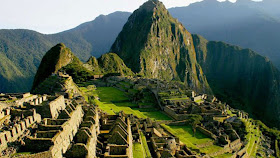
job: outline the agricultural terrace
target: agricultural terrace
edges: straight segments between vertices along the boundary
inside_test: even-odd
[[[132,114],[140,118],[148,118],[148,117],[155,120],[170,120],[172,119],[155,107],[153,108],[143,108],[145,109],[140,108],[137,104],[131,102],[126,92],[124,92],[114,87],[96,87],[98,88],[89,87],[92,85],[87,85],[87,89],[86,87],[81,87],[80,90],[85,94],[86,98],[90,103],[94,103],[99,106],[100,109],[108,113],[109,114],[114,114],[121,111],[125,112],[127,114]],[[98,98],[100,99],[95,99]]]

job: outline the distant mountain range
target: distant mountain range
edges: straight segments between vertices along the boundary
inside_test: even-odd
[[[99,58],[90,57],[86,63],[82,63],[64,44],[58,44],[45,54],[34,79],[33,90],[37,92],[45,92],[46,86],[54,79],[49,75],[61,69],[72,76],[75,82],[80,82],[92,78],[95,73],[100,73],[105,74],[109,73],[134,74],[150,78],[156,78],[179,81],[198,92],[214,93],[218,98],[236,108],[243,109],[254,117],[263,121],[267,124],[274,127],[279,127],[280,117],[279,113],[280,109],[280,72],[272,63],[268,58],[264,57],[249,49],[243,49],[240,47],[221,42],[209,41],[199,35],[191,35],[182,24],[171,16],[162,3],[157,0],[150,0],[145,3],[130,16],[112,45],[109,51],[105,45],[111,45],[109,40],[105,43],[102,42],[95,46],[95,50],[110,52],[103,55]],[[99,55],[93,52],[93,45],[89,44],[104,34],[94,31],[92,28],[111,23],[106,23],[105,17],[100,23],[94,21],[91,27],[87,27],[90,23],[62,33],[54,35],[42,35],[54,41],[59,39],[63,40],[70,45],[78,57],[85,61],[86,57],[92,54]],[[11,66],[12,62],[6,62],[7,67],[12,67],[14,73],[23,76],[25,75],[18,72],[16,67]],[[117,35],[112,32],[106,32],[104,36]],[[111,29],[104,26],[99,29],[104,28]],[[117,13],[125,15],[128,13]],[[96,37],[89,37],[94,34]],[[76,44],[74,39],[78,40]]]
[[[17,92],[30,91],[35,73],[45,52],[58,43],[64,42],[72,51],[76,53],[77,57],[83,61],[88,60],[90,56],[95,55],[97,58],[109,50],[116,37],[121,30],[130,13],[122,12],[116,12],[106,16],[101,15],[91,22],[85,23],[73,29],[59,33],[50,35],[46,35],[30,30],[0,30],[0,83],[1,81],[0,92]]]
[[[76,28],[59,33],[50,35],[46,35],[30,30],[0,30],[0,61],[0,77],[1,84],[0,87],[0,92],[12,92],[29,91],[31,87],[33,78],[44,53],[54,45],[61,42],[65,43],[82,61],[86,61],[91,56],[98,57],[107,52],[108,52],[115,39],[130,15],[132,13],[124,12],[116,12],[106,16],[102,15],[98,17],[93,21],[82,24]],[[278,8],[280,1],[276,0],[265,0],[262,2],[255,2],[248,0],[239,0],[235,3],[227,2],[218,2],[215,0],[206,0],[204,1],[195,3],[185,7],[173,8],[169,9],[171,15],[178,19],[190,32],[199,34],[210,40],[223,41],[246,48],[250,48],[267,57],[275,64],[277,68],[280,68],[280,46],[278,40],[280,36],[280,12]]]
[[[280,1],[276,0],[265,0],[262,2],[255,2],[248,0],[237,0],[236,4],[227,1],[223,2],[219,2],[215,0],[206,0],[201,2],[192,4],[186,7],[181,7],[169,9],[170,12],[174,17],[179,19],[190,32],[202,35],[208,40],[223,41],[246,48],[250,48],[264,56],[266,56],[280,69],[280,47],[279,43],[280,31],[280,10],[278,9],[280,6]]]
[[[102,15],[90,22],[81,25],[73,29],[56,34],[46,35],[30,30],[0,30],[0,92],[17,92],[30,91],[36,71],[45,52],[58,43],[64,42],[81,61],[85,62],[92,56],[99,57],[103,54],[112,51],[120,56],[125,64],[133,71],[149,77],[160,77],[164,79],[179,79],[193,85],[194,88],[201,89],[201,87],[208,89],[208,83],[213,92],[223,100],[233,104],[253,114],[259,118],[265,117],[264,121],[276,124],[272,120],[278,118],[279,104],[279,72],[276,67],[280,68],[280,47],[279,43],[280,31],[280,12],[277,8],[280,4],[278,0],[266,0],[262,2],[253,2],[246,0],[239,0],[235,3],[225,2],[218,2],[214,0],[208,0],[183,7],[169,9],[171,15],[180,20],[171,20],[169,13],[159,12],[157,16],[147,20],[147,24],[140,24],[146,29],[141,31],[134,23],[133,19],[127,19],[132,13],[124,12],[116,12],[106,16]],[[193,35],[194,41],[192,45],[191,37],[179,22],[183,24],[191,33],[197,33],[209,40],[223,41],[253,50],[243,49],[223,43],[215,42],[209,42],[200,36]],[[105,57],[104,61],[111,58],[122,63],[119,58],[112,54]],[[144,39],[142,44],[133,43],[133,38]],[[173,50],[173,55],[163,57],[168,50]],[[187,45],[194,46],[196,55],[196,59],[192,56],[193,49]],[[92,67],[96,67],[95,58],[87,62],[92,63]],[[154,55],[155,51],[160,53],[149,59],[149,54]],[[166,49],[157,44],[165,43]],[[256,51],[267,58],[260,56],[251,50]],[[167,41],[173,41],[173,45],[169,46]],[[169,73],[164,74],[159,70],[165,70]],[[188,53],[182,53],[182,47]],[[275,67],[269,60],[270,59],[277,66]],[[148,22],[154,18],[153,24]],[[194,73],[187,75],[183,72]]]

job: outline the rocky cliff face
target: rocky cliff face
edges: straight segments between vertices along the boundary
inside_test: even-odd
[[[60,43],[50,49],[44,56],[41,62],[34,79],[33,86],[32,90],[33,89],[37,86],[53,73],[56,73],[58,70],[67,65],[73,60],[74,56],[74,55],[69,48],[67,48],[64,44]]]
[[[209,92],[210,90],[209,86],[200,66],[196,60],[196,55],[191,34],[184,28],[184,26],[171,16],[162,3],[156,0],[150,0],[145,3],[129,17],[128,21],[112,46],[111,51],[117,53],[123,60],[128,67],[134,72],[150,78],[159,78],[169,80],[179,80],[185,82],[190,87],[199,91]]]
[[[208,41],[202,37],[197,35],[193,35],[194,43],[197,55],[197,60],[200,64],[206,76],[210,86],[215,94],[224,101],[233,106],[245,110],[259,119],[263,120],[267,124],[279,127],[280,117],[279,113],[280,109],[279,93],[280,87],[280,73],[267,58],[263,57],[248,49],[241,49],[240,47],[234,46],[221,42]]]

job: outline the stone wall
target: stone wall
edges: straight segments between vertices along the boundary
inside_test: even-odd
[[[0,151],[1,151],[7,148],[7,143],[12,142],[16,140],[32,125],[37,122],[37,123],[41,122],[41,115],[36,113],[36,112],[34,109],[33,115],[27,117],[23,119],[17,123],[15,124],[8,130],[0,133]]]
[[[132,144],[133,139],[131,129],[131,123],[129,119],[127,119],[127,123],[128,127],[127,129],[128,135],[127,141],[128,139],[128,146],[129,144],[128,149],[128,156],[129,158],[133,158],[133,142]]]
[[[165,106],[164,108],[164,112],[168,114],[168,115],[176,120],[185,120],[189,118],[189,114],[178,114],[174,111],[175,110],[169,107],[170,106]]]
[[[29,102],[31,106],[32,105],[39,105],[43,103],[43,101],[46,101],[47,99],[47,95],[43,95],[43,96],[38,97],[34,99]]]
[[[77,105],[75,110],[74,111],[70,113],[70,118],[62,124],[60,130],[55,135],[53,138],[44,138],[28,137],[28,139],[26,142],[27,146],[26,147],[28,150],[33,151],[37,149],[40,145],[44,143],[43,147],[47,146],[47,147],[51,146],[50,148],[45,150],[50,150],[52,157],[58,158],[62,158],[63,153],[67,152],[68,147],[73,139],[73,138],[77,132],[82,121],[83,115],[84,115],[83,110],[81,105]],[[48,144],[46,143],[49,142]]]
[[[4,118],[6,116],[10,115],[10,109],[8,108],[4,109],[0,109],[0,120]],[[1,107],[0,106],[0,108],[1,108]]]
[[[209,137],[213,138],[215,141],[217,138],[213,133],[206,129],[200,126],[195,127],[202,133],[208,136]]]
[[[86,116],[80,126],[82,127],[78,130],[78,131],[74,139],[75,143],[76,144],[72,144],[71,148],[68,150],[64,156],[68,158],[73,157],[80,157],[95,158],[96,156],[97,136],[99,133],[99,116],[97,108],[91,107],[87,110]]]
[[[227,148],[222,149],[216,152],[209,154],[210,157],[216,157],[218,155],[222,155],[222,154],[231,152],[231,149],[227,147]]]
[[[133,142],[132,144],[133,138],[131,128],[131,123],[129,118],[122,117],[120,113],[116,120],[111,126],[112,126],[110,130],[107,141],[108,143],[106,147],[106,150],[104,154],[104,158],[111,158],[115,157],[124,158],[133,158]]]
[[[193,97],[193,101],[195,101],[195,102],[203,99],[203,97],[204,96],[201,95]]]
[[[58,158],[62,158],[62,154],[66,152],[68,147],[73,139],[73,138],[77,132],[80,124],[82,120],[83,115],[83,111],[81,105],[79,105],[75,108],[77,109],[71,113],[71,116],[69,120],[62,125],[63,130],[60,132],[53,138],[54,146],[52,146],[50,150],[51,150],[53,157]]]
[[[59,114],[60,111],[65,109],[66,107],[65,103],[64,96],[60,95],[62,96],[60,96],[54,100],[49,103],[49,106],[52,118],[56,118],[60,115]]]
[[[37,98],[39,96],[35,95],[33,95],[26,98],[23,98],[15,101],[16,105],[21,107],[22,105],[23,107],[23,103],[32,101],[33,100]]]

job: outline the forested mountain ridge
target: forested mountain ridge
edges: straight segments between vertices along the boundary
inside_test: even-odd
[[[280,94],[280,73],[268,58],[262,56],[249,49],[245,49],[222,42],[208,41],[201,36],[197,35],[193,35],[194,43],[197,55],[196,54],[197,60],[201,66],[215,95],[225,102],[239,109],[243,109],[257,118],[261,118],[267,124],[272,126],[279,125],[280,117],[279,118],[280,104],[279,100]]]
[[[120,56],[128,67],[132,69],[132,71],[148,78],[158,78],[166,80],[176,80],[184,82],[185,84],[194,89],[201,92],[211,92],[211,90],[200,66],[197,62],[191,34],[185,29],[183,25],[171,16],[163,4],[157,0],[150,0],[145,3],[130,16],[127,22],[113,44],[110,52],[114,52]],[[136,39],[138,43],[134,43]]]
[[[6,29],[0,30],[0,52],[2,52],[0,57],[4,62],[0,62],[1,66],[0,77],[1,83],[0,92],[25,92],[30,91],[35,74],[43,56],[52,46],[62,42],[66,44],[74,52],[77,57],[83,61],[88,60],[90,56],[94,56],[98,57],[107,52],[130,14],[126,12],[116,12],[106,16],[101,15],[92,21],[81,25],[73,29],[55,34],[47,35],[39,33],[35,31],[21,29],[9,30]],[[10,66],[7,66],[9,62]]]

